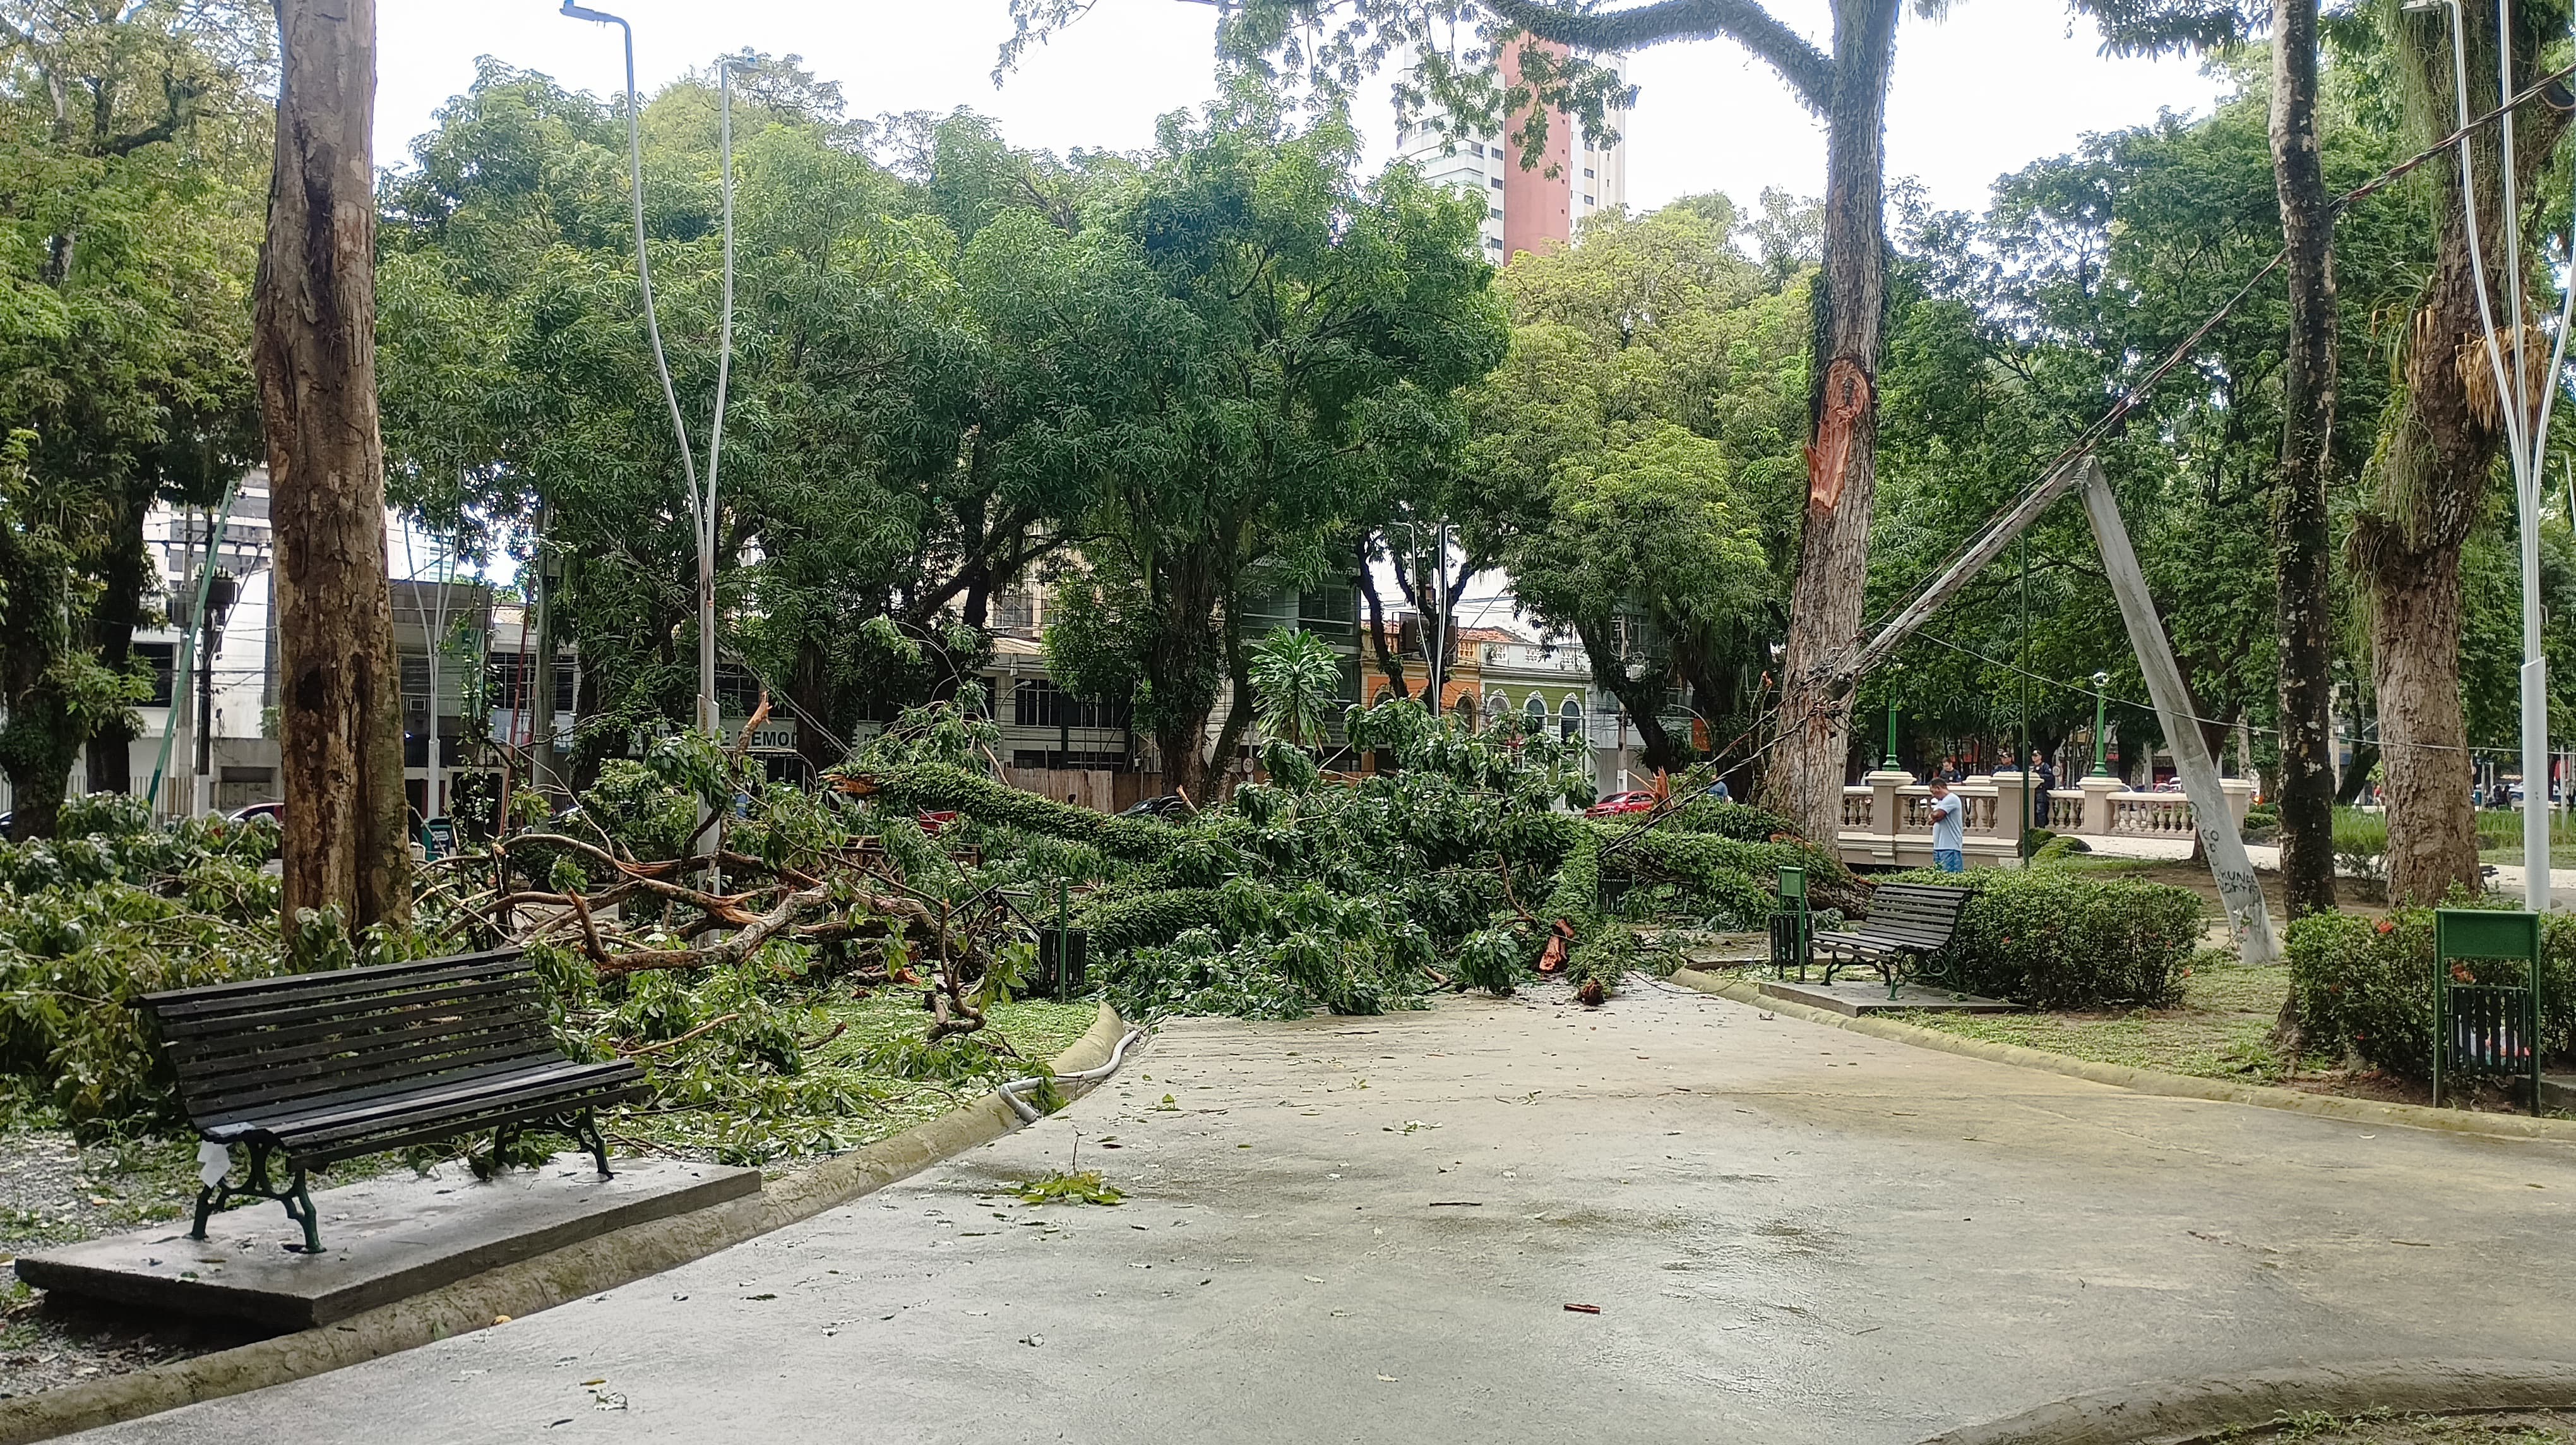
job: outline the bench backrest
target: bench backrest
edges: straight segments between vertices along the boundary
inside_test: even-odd
[[[1873,892],[1864,926],[1869,934],[1895,938],[1927,948],[1945,947],[1957,929],[1959,915],[1970,897],[1969,890],[1937,885],[1883,883]]]
[[[560,1055],[552,1039],[539,982],[515,948],[493,952],[243,981],[145,995],[138,1003],[154,1020],[176,1074],[181,1102],[194,1122],[210,1128],[267,1105],[321,1095],[385,1092],[434,1080],[466,1078]]]

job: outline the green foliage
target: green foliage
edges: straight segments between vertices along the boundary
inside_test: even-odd
[[[1498,997],[1509,996],[1527,975],[1532,949],[1518,930],[1500,927],[1480,930],[1462,939],[1454,958],[1455,984],[1460,990],[1482,987]]]
[[[1428,932],[1408,920],[1389,918],[1377,898],[1342,896],[1313,883],[1277,892],[1239,878],[1221,890],[1217,923],[1188,930],[1163,947],[1135,950],[1097,966],[1108,998],[1126,1018],[1143,1019],[1174,1013],[1280,1018],[1302,1017],[1320,1010],[1343,1014],[1377,1014],[1393,1007],[1419,1007],[1436,954]]]
[[[1086,1170],[1076,1173],[1052,1171],[1019,1185],[1012,1191],[1025,1203],[1036,1205],[1063,1203],[1084,1203],[1109,1206],[1123,1204],[1125,1195],[1106,1182],[1099,1170]]]
[[[1558,871],[1555,885],[1537,912],[1543,924],[1551,925],[1560,919],[1572,924],[1579,938],[1595,929],[1601,917],[1601,835],[1588,829],[1579,836]]]
[[[0,766],[10,777],[18,836],[50,834],[72,762],[89,738],[133,736],[133,707],[149,690],[127,651],[158,573],[144,543],[144,516],[157,499],[209,504],[260,452],[249,358],[250,285],[270,155],[273,18],[232,5],[146,0],[112,7],[19,6],[0,25],[7,76],[0,92],[0,328],[0,638]]]
[[[2312,914],[2291,922],[2285,941],[2307,1046],[2316,1054],[2351,1057],[2405,1078],[2426,1079],[2430,1073],[2434,1032],[2434,909],[2408,906],[2375,920],[2346,914]],[[2564,1058],[2576,1044],[2576,919],[2552,913],[2543,917],[2542,1047],[2545,1058]],[[2496,959],[2460,963],[2461,981],[2520,985],[2528,978],[2520,965]]]
[[[154,831],[145,814],[122,800],[92,799],[64,807],[65,823],[103,831],[0,846],[0,1078],[47,1102],[84,1133],[168,1125],[174,1119],[168,1078],[134,1002],[145,993],[281,972],[277,933],[278,881],[258,869],[276,847],[273,824],[233,827],[213,820]]]
[[[2043,867],[1950,874],[1927,871],[1895,875],[1888,880],[1972,889],[1953,947],[1966,989],[2048,1010],[2083,1010],[2119,1007],[2167,1008],[2180,1001],[2186,967],[2207,922],[2199,896],[2179,887],[2130,880],[2097,878],[2073,870]]]
[[[1312,747],[1324,741],[1327,710],[1335,708],[1341,682],[1339,657],[1320,636],[1301,630],[1283,628],[1274,630],[1253,648],[1248,673],[1258,698],[1260,727],[1273,738],[1300,747]]]
[[[2389,838],[2387,814],[2339,807],[2333,817],[2333,849],[2338,873],[2354,877],[2374,886],[2385,880]]]

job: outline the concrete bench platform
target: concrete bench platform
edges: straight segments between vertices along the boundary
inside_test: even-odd
[[[565,1153],[538,1168],[507,1171],[492,1181],[478,1181],[459,1164],[445,1165],[434,1178],[392,1175],[314,1193],[316,1213],[332,1227],[332,1245],[320,1254],[302,1253],[299,1226],[267,1210],[216,1214],[203,1241],[190,1238],[186,1219],[19,1257],[18,1277],[38,1288],[144,1310],[243,1320],[287,1332],[322,1325],[621,1228],[707,1208],[760,1190],[759,1170],[667,1159],[621,1159],[616,1178],[601,1180],[587,1156]]]
[[[1897,985],[1892,998],[1888,986],[1872,981],[1847,981],[1829,984],[1767,979],[1758,985],[1764,995],[1835,1011],[1850,1016],[1911,1011],[1987,1014],[2025,1012],[2022,1006],[2006,1001],[1956,993],[1947,989],[1907,983]]]

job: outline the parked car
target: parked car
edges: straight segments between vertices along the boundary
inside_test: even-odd
[[[1586,817],[1598,818],[1650,812],[1657,806],[1658,798],[1653,792],[1644,790],[1630,790],[1613,794],[1596,802],[1583,811]]]
[[[1133,818],[1155,818],[1172,822],[1186,821],[1195,812],[1186,798],[1174,793],[1140,800],[1118,816]]]
[[[282,828],[283,820],[283,802],[270,801],[249,804],[230,815],[230,822],[243,823],[262,818],[277,822]]]

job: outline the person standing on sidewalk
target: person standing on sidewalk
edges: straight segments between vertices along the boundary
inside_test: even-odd
[[[1932,844],[1934,866],[1942,872],[1964,872],[1964,802],[1951,792],[1946,780],[1937,778],[1930,784],[1931,808],[1933,817]]]

